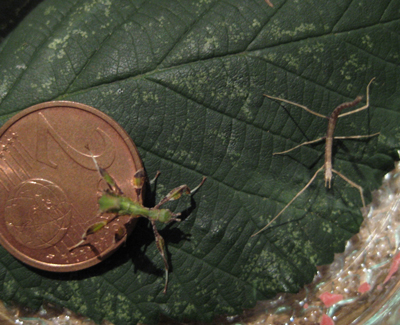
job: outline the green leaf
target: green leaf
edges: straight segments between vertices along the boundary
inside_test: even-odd
[[[152,232],[145,220],[138,223],[126,246],[100,264],[88,270],[67,274],[56,274],[27,267],[0,249],[0,296],[36,308],[44,301],[61,305],[100,321],[106,319],[117,324],[156,323],[160,313],[176,319],[210,320],[215,315],[240,313],[243,308],[254,306],[257,300],[270,298],[282,291],[294,292],[313,279],[317,265],[330,263],[335,252],[343,250],[346,240],[356,233],[362,220],[360,193],[338,177],[334,178],[332,189],[325,189],[322,174],[270,228],[258,236],[250,237],[280,211],[309,180],[323,162],[324,143],[303,147],[284,155],[272,156],[273,152],[285,150],[305,141],[324,136],[328,122],[299,108],[268,99],[263,94],[285,98],[327,115],[339,104],[364,94],[369,80],[377,77],[371,88],[371,105],[368,110],[339,119],[336,136],[382,133],[368,141],[340,140],[334,145],[334,168],[363,187],[367,202],[371,198],[370,191],[378,187],[384,174],[393,167],[394,150],[399,148],[400,103],[399,56],[400,1],[339,0],[334,2],[273,0],[273,9],[263,0],[211,0],[207,1],[171,0],[46,0],[34,10],[0,46],[0,115],[3,122],[24,108],[49,100],[73,100],[93,106],[110,115],[122,125],[136,143],[150,177],[160,170],[157,197],[161,197],[180,184],[197,185],[203,174],[209,178],[194,198],[195,207],[186,220],[160,230],[166,242],[171,269],[168,293],[163,295],[163,262],[156,249]],[[188,207],[181,203],[173,203],[170,208],[178,212]]]

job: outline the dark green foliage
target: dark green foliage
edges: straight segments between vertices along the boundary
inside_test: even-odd
[[[381,132],[381,136],[365,141],[338,141],[335,146],[334,167],[364,188],[367,201],[371,198],[370,191],[378,187],[384,174],[393,167],[394,152],[399,146],[400,67],[399,56],[400,2],[385,0],[292,1],[272,0],[274,8],[269,7],[264,0],[211,0],[207,1],[171,0],[45,0],[0,45],[0,121],[4,121],[27,106],[50,100],[73,100],[93,106],[110,115],[124,127],[138,147],[149,176],[160,170],[157,197],[162,197],[169,189],[182,184],[197,184],[203,174],[209,178],[194,200],[195,207],[182,223],[167,226],[160,232],[166,241],[171,270],[168,292],[163,296],[163,262],[155,247],[153,234],[145,221],[139,222],[124,248],[102,263],[88,270],[69,274],[55,274],[24,266],[0,248],[0,297],[35,307],[48,300],[98,320],[107,319],[117,324],[156,323],[160,312],[176,319],[208,320],[219,314],[234,314],[262,299],[267,299],[282,291],[294,292],[313,279],[316,264],[331,263],[334,253],[343,250],[346,240],[356,233],[361,222],[359,192],[335,176],[331,191],[325,190],[322,176],[301,196],[269,230],[254,238],[249,237],[264,225],[301,189],[323,162],[323,144],[302,148],[286,155],[273,157],[272,153],[324,135],[327,122],[298,108],[280,104],[263,97],[264,93],[295,101],[327,115],[339,104],[365,94],[365,87],[372,76],[377,78],[371,89],[371,106],[368,110],[339,120],[336,135],[354,135]],[[167,206],[178,213],[188,206],[183,202]]]

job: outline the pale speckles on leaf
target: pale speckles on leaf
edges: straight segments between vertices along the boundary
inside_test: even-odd
[[[200,0],[199,2],[198,0],[198,5],[196,6],[201,7],[203,7],[204,3],[206,5],[208,5],[212,3],[212,0]]]
[[[65,38],[55,38],[52,42],[48,44],[48,48],[55,50],[59,49],[60,48],[67,47],[65,46],[69,43],[67,42],[70,37],[70,35],[68,34],[63,37]]]
[[[56,57],[59,59],[63,59],[66,55],[66,53],[64,49],[68,47],[69,43],[69,38],[70,40],[71,35],[78,35],[86,39],[88,38],[88,34],[87,32],[80,29],[75,29],[70,32],[69,32],[62,38],[54,38],[52,42],[48,44],[48,48],[58,52],[56,53]],[[49,56],[49,60],[50,60],[55,56]]]
[[[318,42],[315,44],[308,44],[304,46],[303,46],[299,49],[298,53],[300,56],[305,55],[309,56],[308,55],[312,54],[313,58],[316,61],[314,62],[319,62],[321,61],[320,56],[315,55],[318,53],[323,53],[324,51],[324,46],[322,43]]]
[[[221,131],[216,133],[217,137],[218,138],[219,138],[224,146],[226,146],[228,143],[230,136],[230,134],[226,131]]]
[[[86,1],[83,7],[83,11],[87,13],[97,10],[98,4],[103,5],[105,6],[104,11],[104,16],[109,18],[111,11],[110,9],[112,5],[112,1],[110,0],[95,0],[91,2],[87,1]]]
[[[263,54],[263,59],[264,57],[266,61],[275,62],[279,56],[278,56],[276,52],[270,52],[268,53],[264,55]]]
[[[60,59],[62,59],[66,54],[65,50],[63,49],[61,49],[57,54],[57,58]]]
[[[283,55],[283,59],[286,61],[287,65],[288,66],[293,68],[297,71],[300,65],[300,58],[297,56],[293,56],[292,54],[288,53]]]
[[[240,112],[245,116],[247,120],[252,120],[254,116],[252,110],[253,107],[249,106],[249,104],[248,103],[244,103],[244,104],[241,108]]]
[[[100,29],[107,29],[110,25],[110,24],[108,21],[104,26],[104,24],[100,26]]]
[[[374,45],[372,41],[370,36],[368,35],[363,35],[361,39],[363,44],[367,46],[369,49],[373,49]]]
[[[169,21],[167,19],[165,16],[161,16],[157,18],[157,24],[159,27],[160,28],[165,28],[164,23]],[[148,26],[152,26],[152,22],[151,24]]]
[[[133,318],[137,319],[141,319],[143,318],[143,314],[137,309],[135,309],[135,311],[133,313]]]
[[[115,298],[114,294],[110,293],[109,293],[105,295],[104,296],[101,302],[102,306],[102,308],[104,311],[104,312],[109,318],[114,317],[115,312],[114,303]]]
[[[318,260],[318,257],[312,244],[310,241],[305,241],[302,245],[303,250],[305,253],[305,254],[312,264],[316,264]]]
[[[218,41],[216,37],[214,36],[210,37],[206,37],[205,39],[205,42],[203,46],[203,50],[207,52],[209,52],[219,47]]]
[[[82,299],[81,298],[79,302],[77,302],[78,307],[79,305],[80,307],[78,311],[79,313],[83,314],[87,314],[88,310],[86,305],[84,304],[84,300]],[[73,297],[72,299],[71,297],[71,301],[74,301]]]
[[[8,92],[11,82],[10,77],[9,79],[8,75],[3,73],[4,74],[0,74],[0,75],[2,78],[1,82],[0,83],[0,100],[6,96]]]
[[[318,43],[309,43],[301,47],[300,48],[298,52],[301,55],[313,53],[323,53],[324,51],[324,44],[320,42],[316,42]]]
[[[343,67],[340,70],[341,75],[347,80],[351,80],[353,76],[354,77],[358,75],[362,72],[368,71],[370,67],[366,65],[368,64],[362,63],[360,65],[360,60],[356,54],[352,54],[349,59],[345,62]]]
[[[15,287],[15,282],[12,280],[8,280],[10,281],[4,281],[3,284],[3,290],[5,294],[5,296],[13,296],[16,288]]]
[[[253,28],[257,28],[261,27],[261,25],[260,21],[256,20],[258,19],[253,19],[252,26]]]
[[[270,30],[272,37],[278,40],[283,38],[285,36],[295,37],[296,36],[300,33],[304,33],[316,30],[316,26],[313,24],[302,23],[298,26],[296,27],[292,30],[284,30],[280,27],[279,26],[279,22],[275,22],[277,23],[275,25],[270,27]]]
[[[153,92],[149,92],[143,91],[141,95],[142,100],[146,103],[150,102],[159,103],[159,99],[157,94]]]
[[[178,151],[171,152],[171,156],[173,155],[177,159],[180,161],[184,161],[191,166],[199,166],[199,164],[197,160],[193,159],[192,155],[187,151],[185,150],[179,150],[181,151],[176,152]]]
[[[74,292],[79,290],[79,286],[77,282],[71,281],[73,282],[68,282],[68,286],[70,287],[71,291],[73,291]]]
[[[234,165],[237,165],[239,160],[241,156],[241,153],[237,151],[237,144],[239,139],[239,135],[234,135],[236,134],[232,133],[229,140],[227,148],[227,153],[230,159],[234,161],[235,161]]]
[[[239,30],[241,30],[240,26],[239,26],[235,24],[232,24],[227,26],[228,28],[228,33],[230,37],[229,38],[229,42],[233,44],[236,43],[240,43],[246,40],[248,36],[247,35],[247,34],[243,32],[239,32]]]
[[[223,305],[222,307],[221,305],[222,311],[223,314],[227,314],[229,315],[234,313],[235,309],[227,305]]]
[[[86,12],[91,12],[93,8],[95,5],[96,4],[92,1],[91,3],[87,2],[84,3],[83,10]]]
[[[196,311],[196,307],[192,304],[187,304],[185,309],[187,313],[187,314],[191,314],[195,312]]]
[[[135,29],[135,24],[132,22],[128,22],[124,24],[121,28],[122,29],[126,32],[129,33],[131,32],[134,27]]]
[[[77,281],[72,281],[67,283],[68,288],[69,286],[69,291],[74,293],[70,298],[70,303],[75,304],[77,305],[75,306],[79,306],[78,312],[83,314],[87,313],[87,307],[85,303],[85,298],[80,294],[80,287]]]
[[[51,92],[51,90],[53,82],[55,82],[55,78],[50,78],[45,82],[41,84],[43,85],[41,85],[43,89],[45,89],[49,92]]]
[[[81,29],[75,29],[77,30],[73,30],[72,33],[74,35],[79,35],[83,38],[86,38],[87,40],[88,36],[88,35],[86,31],[82,31]]]
[[[288,67],[291,67],[297,70],[299,67],[303,56],[308,56],[312,54],[314,59],[318,62],[320,61],[320,57],[315,54],[322,53],[325,51],[324,45],[318,41],[317,43],[304,45],[300,47],[296,54],[292,52],[285,53],[282,57],[282,55],[272,51],[265,53],[260,54],[266,61],[273,62],[279,61],[283,59],[286,61]]]
[[[50,15],[58,10],[53,6],[49,6],[45,9],[44,14],[45,16]]]
[[[112,4],[111,0],[105,0],[101,2],[103,3],[103,4],[107,6],[107,8],[106,8],[104,13],[105,17],[109,17],[110,15],[110,8]]]
[[[116,92],[114,90],[110,89],[106,89],[102,91],[101,94],[104,97],[111,96],[115,95]],[[118,93],[118,90],[117,91]]]
[[[325,221],[322,225],[322,231],[326,233],[330,233],[330,235],[333,231],[332,226],[330,223],[326,222]]]
[[[264,214],[260,214],[257,216],[257,220],[261,223],[264,223],[266,219],[266,216]]]
[[[124,296],[119,294],[118,296],[117,294],[118,311],[119,309],[118,318],[121,320],[126,322],[131,320],[131,311],[132,307],[129,300]]]

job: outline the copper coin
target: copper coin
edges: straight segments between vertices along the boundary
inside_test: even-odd
[[[100,166],[108,171],[126,195],[138,200],[133,185],[133,176],[138,169],[143,168],[141,160],[134,144],[126,132],[113,120],[103,113],[89,106],[73,102],[61,101],[54,101],[33,106],[17,114],[0,129],[0,243],[13,255],[24,263],[44,270],[60,272],[74,271],[86,268],[98,263],[118,248],[124,241],[114,242],[115,231],[128,223],[128,232],[132,227],[127,216],[116,219],[94,235],[87,236],[87,244],[70,251],[69,248],[77,244],[88,227],[102,218],[110,218],[114,216],[99,216],[97,198],[106,185],[96,169],[91,153]]]

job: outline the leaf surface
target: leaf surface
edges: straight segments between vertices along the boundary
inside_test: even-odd
[[[0,119],[3,123],[14,114],[34,104],[52,100],[72,100],[93,106],[110,115],[129,133],[141,153],[148,175],[161,171],[157,189],[158,199],[180,184],[197,185],[203,174],[209,179],[194,197],[194,207],[185,222],[166,226],[161,232],[166,241],[171,269],[168,293],[163,295],[163,262],[156,249],[151,229],[145,221],[139,222],[126,245],[107,260],[88,270],[67,274],[55,274],[26,267],[1,248],[0,253],[0,292],[2,298],[35,307],[46,301],[61,305],[100,321],[106,319],[117,324],[157,322],[160,312],[174,319],[211,320],[215,315],[240,313],[243,308],[254,306],[256,300],[272,298],[279,291],[295,292],[313,279],[317,265],[331,263],[335,252],[343,251],[346,240],[356,233],[362,220],[360,193],[338,177],[334,178],[332,189],[325,189],[322,173],[315,181],[268,230],[255,237],[250,237],[276,215],[310,179],[323,162],[324,143],[303,147],[284,155],[271,156],[276,152],[325,135],[328,122],[299,108],[266,98],[263,94],[281,97],[304,105],[322,114],[329,115],[335,106],[365,93],[368,82],[377,77],[371,88],[371,105],[368,110],[340,119],[336,131],[337,136],[382,133],[369,141],[339,140],[334,145],[334,167],[363,188],[367,201],[371,199],[370,192],[378,187],[384,174],[392,168],[399,141],[399,55],[400,3],[396,1],[339,0],[334,2],[273,0],[273,9],[263,0],[238,1],[138,0],[46,0],[34,10],[0,46]],[[187,208],[184,202],[169,205],[175,212]]]

